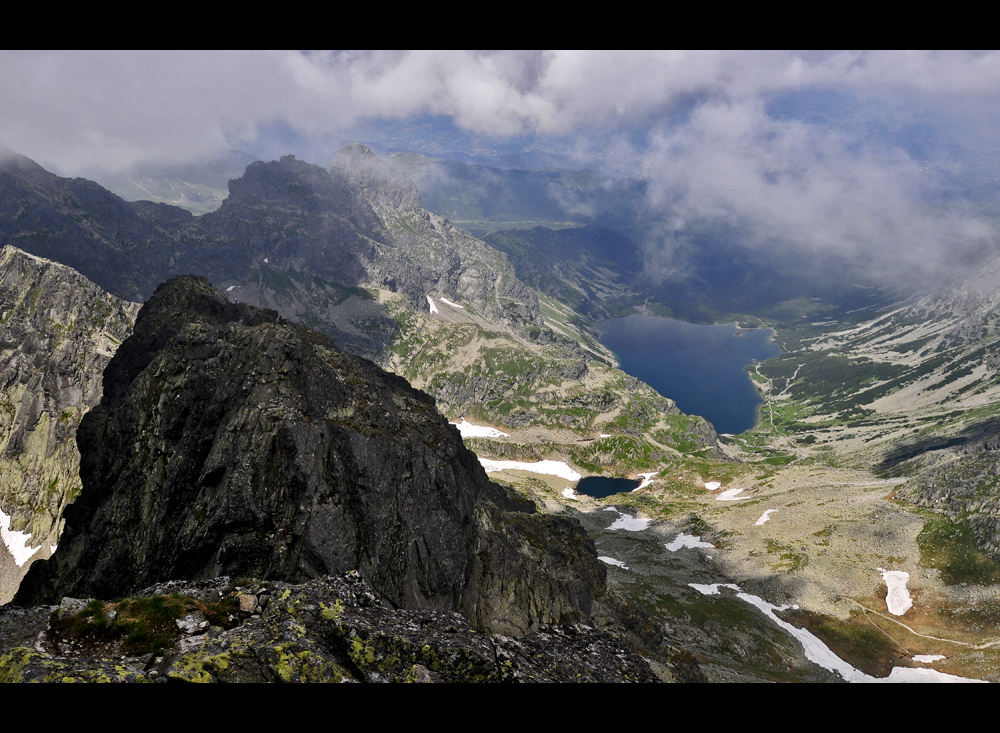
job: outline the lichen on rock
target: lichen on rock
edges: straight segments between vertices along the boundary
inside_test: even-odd
[[[278,597],[262,614],[251,616],[230,630],[213,626],[181,639],[161,653],[112,660],[98,657],[69,657],[22,647],[0,653],[0,681],[65,681],[282,682],[654,682],[658,680],[644,659],[612,636],[583,625],[547,625],[522,638],[478,632],[460,613],[393,609],[384,604],[356,571],[338,576],[326,576],[301,585],[267,584],[268,594]],[[232,586],[227,578],[212,582],[178,583],[143,590],[143,597],[155,599],[160,591],[216,597],[210,587]],[[0,625],[6,617],[19,609],[0,609]]]

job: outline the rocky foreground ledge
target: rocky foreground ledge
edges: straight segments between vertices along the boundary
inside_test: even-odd
[[[0,682],[605,682],[659,682],[645,660],[616,638],[585,625],[548,625],[523,638],[477,632],[458,612],[397,610],[386,607],[356,571],[340,576],[327,576],[299,585],[276,582],[233,584],[229,578],[160,584],[140,593],[149,626],[161,623],[156,607],[187,608],[178,619],[168,619],[171,633],[158,638],[155,628],[142,630],[122,621],[132,599],[114,604],[64,599],[61,606],[0,609]],[[143,643],[155,647],[138,653]]]

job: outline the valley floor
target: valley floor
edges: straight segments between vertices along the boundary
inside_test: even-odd
[[[763,613],[726,592],[704,596],[690,585],[732,584],[770,604],[791,606],[779,614],[795,627],[808,629],[858,671],[885,679],[894,667],[928,668],[967,678],[1000,682],[1000,565],[979,550],[956,518],[904,501],[900,494],[911,478],[885,470],[887,456],[902,455],[913,444],[920,450],[968,431],[997,411],[995,380],[983,380],[979,390],[969,386],[985,367],[972,366],[956,380],[958,354],[931,369],[904,353],[892,370],[883,366],[898,355],[899,337],[883,348],[837,336],[810,340],[801,335],[776,368],[768,363],[753,376],[765,401],[757,429],[739,436],[723,436],[722,448],[729,460],[689,455],[662,462],[652,483],[633,492],[598,500],[570,492],[574,481],[513,470],[490,475],[535,499],[546,511],[573,514],[589,528],[608,567],[610,587],[649,608],[668,630],[669,640],[695,654],[709,678],[717,681],[841,679],[807,660],[802,645]],[[650,521],[634,533],[612,528],[612,510]],[[913,605],[899,616],[889,611],[887,578]],[[802,389],[803,381],[832,368],[842,377],[825,382],[827,393]],[[816,356],[817,344],[838,349]]]
[[[653,609],[674,635],[669,640],[695,653],[709,678],[718,681],[839,679],[809,664],[800,645],[766,619],[765,614],[722,596],[706,598],[688,584],[730,583],[774,605],[796,605],[788,621],[809,629],[856,668],[872,676],[885,677],[894,666],[925,667],[964,677],[1000,681],[999,586],[945,585],[940,570],[923,565],[917,539],[925,522],[922,512],[891,497],[899,479],[881,479],[864,470],[834,468],[809,461],[772,470],[743,466],[728,475],[688,473],[680,466],[640,491],[601,499],[564,495],[575,483],[557,476],[510,471],[490,475],[531,494],[547,511],[575,515],[589,528],[607,565],[611,587]],[[886,605],[887,589],[882,570],[900,570],[909,573],[907,586],[913,605],[902,617],[891,614]],[[919,655],[944,655],[929,665],[912,659]],[[735,626],[724,623],[733,613],[742,620]],[[721,483],[715,491],[706,490],[705,482]]]

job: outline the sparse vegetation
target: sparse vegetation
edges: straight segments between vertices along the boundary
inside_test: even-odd
[[[145,598],[122,599],[116,602],[93,600],[78,613],[62,618],[55,614],[50,622],[50,643],[67,643],[82,656],[92,655],[96,652],[107,655],[111,649],[128,656],[156,653],[173,644],[181,633],[176,621],[189,613],[201,612],[211,624],[225,628],[235,626],[239,608],[231,596],[219,602],[207,604],[186,596],[174,595],[156,595]]]
[[[806,628],[821,640],[839,657],[866,674],[881,678],[887,677],[894,666],[899,666],[902,660],[909,656],[864,613],[853,611],[849,619],[842,620],[805,611],[800,609],[778,612],[784,619],[796,626]]]
[[[968,583],[986,585],[1000,582],[1000,564],[989,556],[977,549],[974,536],[969,528],[942,515],[928,513],[924,526],[917,538],[922,566],[940,569],[942,580],[947,584]]]

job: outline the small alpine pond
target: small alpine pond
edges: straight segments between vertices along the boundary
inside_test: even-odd
[[[614,478],[599,476],[591,476],[580,479],[575,488],[576,492],[596,498],[605,498],[620,493],[627,493],[638,487],[641,483],[641,479]]]

